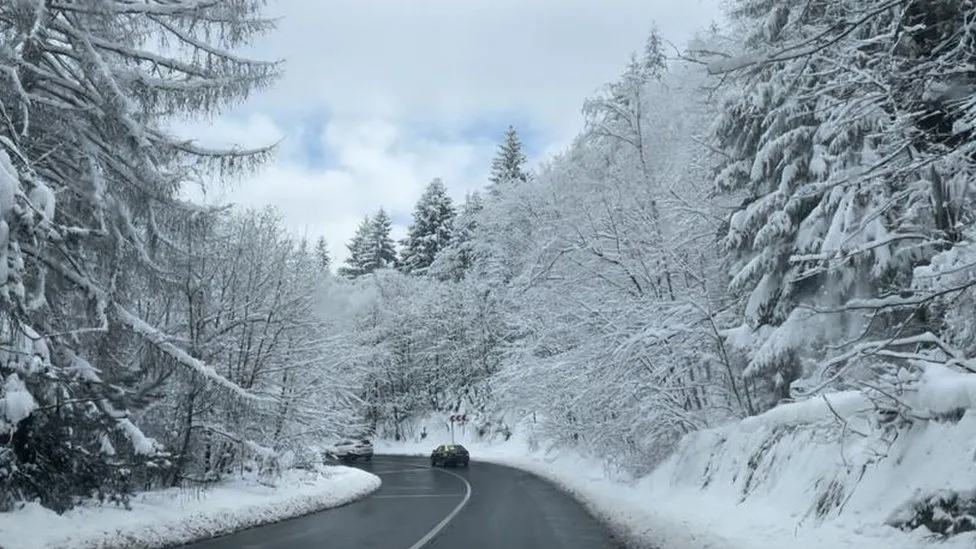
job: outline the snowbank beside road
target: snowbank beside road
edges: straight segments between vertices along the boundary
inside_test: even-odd
[[[771,548],[847,547],[901,549],[921,549],[928,546],[949,549],[976,547],[976,458],[976,376],[930,364],[916,384],[904,387],[900,397],[905,415],[881,413],[866,393],[851,391],[785,405],[742,422],[689,435],[663,465],[634,486],[640,492],[664,498],[669,504],[659,510],[663,515],[685,520],[728,538],[728,547]],[[929,526],[943,533],[954,522],[956,531],[944,541],[937,541]],[[905,525],[915,528],[908,533],[894,527]]]
[[[484,444],[469,436],[457,439],[471,450],[474,468],[478,460],[514,466],[546,478],[575,495],[592,512],[637,546],[664,549],[965,549],[976,547],[976,531],[961,533],[940,541],[924,525],[906,533],[890,525],[916,516],[916,523],[954,521],[963,529],[976,525],[976,376],[932,369],[912,394],[904,397],[929,419],[917,419],[910,424],[893,422],[883,427],[871,401],[861,392],[831,394],[829,404],[821,399],[780,406],[762,415],[723,427],[694,433],[684,438],[678,450],[651,474],[641,479],[612,478],[598,462],[571,455],[569,451],[533,452],[516,435],[508,443]],[[440,440],[421,443],[376,443],[376,452],[427,455]]]
[[[88,505],[76,508],[60,516],[36,504],[8,513],[0,513],[0,549],[109,549],[135,547],[150,549],[169,547],[338,506],[354,501],[378,489],[381,481],[377,476],[355,468],[322,466],[314,471],[293,469],[285,471],[275,487],[265,486],[252,481],[238,480],[200,491],[174,489],[136,494],[131,500],[132,511],[110,505]]]
[[[666,503],[656,506],[657,517],[674,524],[683,523],[721,537],[714,547],[762,549],[854,548],[919,549],[930,547],[957,549],[976,547],[976,532],[967,532],[939,542],[925,526],[906,533],[888,524],[913,514],[909,507],[943,491],[966,492],[976,486],[976,415],[970,410],[959,422],[924,422],[895,431],[853,432],[826,421],[780,422],[778,417],[761,417],[728,427],[700,432],[685,438],[679,451],[648,477],[637,482],[632,489]],[[937,506],[930,510],[948,517],[953,511]],[[654,538],[653,520],[645,532],[648,539]],[[859,423],[856,416],[848,416],[848,429]],[[662,549],[683,546],[662,542]],[[790,406],[810,407],[811,401]],[[803,416],[811,411],[792,410]]]

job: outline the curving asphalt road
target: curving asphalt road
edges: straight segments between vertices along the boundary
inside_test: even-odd
[[[184,549],[547,549],[622,549],[623,545],[617,541],[573,499],[550,484],[525,472],[497,465],[471,461],[470,468],[430,469],[427,458],[376,456],[372,462],[356,465],[380,476],[383,482],[380,490],[365,499],[342,507],[185,546]]]

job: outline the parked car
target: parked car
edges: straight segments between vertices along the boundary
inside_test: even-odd
[[[331,458],[346,461],[354,461],[358,459],[362,459],[366,461],[371,461],[373,454],[373,446],[370,440],[362,439],[360,440],[344,440],[336,444],[328,449],[327,453]]]
[[[432,451],[430,459],[431,467],[435,467],[439,464],[445,467],[452,465],[462,465],[467,468],[469,464],[469,452],[465,447],[459,444],[445,444],[437,447]]]

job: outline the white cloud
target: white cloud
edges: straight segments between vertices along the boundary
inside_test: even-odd
[[[547,152],[567,142],[579,127],[582,98],[620,73],[630,51],[640,49],[652,24],[656,24],[666,38],[679,43],[718,16],[717,0],[418,0],[407,2],[392,0],[278,0],[269,7],[269,14],[283,16],[277,31],[256,42],[252,55],[286,59],[286,75],[270,90],[255,96],[235,118],[192,131],[203,140],[254,145],[286,138],[277,162],[228,191],[208,196],[249,205],[276,204],[295,230],[328,237],[333,252],[340,260],[345,257],[344,245],[361,217],[380,206],[405,215],[431,178],[442,177],[457,198],[482,185],[495,144],[480,136],[463,135],[481,120],[527,123],[542,142],[534,144]],[[312,169],[303,157],[303,126],[291,127],[284,122],[311,118],[325,112],[329,118],[318,143],[328,161],[328,168]]]
[[[380,120],[366,120],[356,123],[331,123],[322,137],[322,146],[333,158],[333,165],[326,169],[312,169],[297,161],[293,142],[287,143],[279,152],[278,159],[245,181],[210,188],[205,200],[212,203],[233,202],[250,208],[273,204],[285,214],[292,229],[313,238],[324,234],[334,255],[340,261],[346,257],[345,243],[363,216],[383,206],[395,217],[408,218],[414,203],[426,184],[435,177],[443,177],[445,181],[466,182],[482,180],[493,150],[492,143],[446,142],[418,138],[387,122]],[[240,145],[249,146],[271,142],[283,131],[270,125],[266,117],[250,117],[248,125],[227,124],[220,128],[227,132],[222,138],[217,127],[208,128],[206,143],[223,141],[234,142],[234,136],[250,136]],[[463,199],[464,187],[457,185],[452,189],[456,199]],[[405,233],[403,224],[395,227],[394,237],[399,238]]]
[[[652,24],[656,23],[664,36],[680,43],[715,16],[717,0],[415,0],[409,3],[395,0],[280,0],[271,8],[283,16],[279,31],[259,44],[259,53],[287,60],[287,77],[260,101],[279,106],[319,100],[333,107],[337,115],[373,116],[379,113],[412,121],[462,123],[474,113],[520,111],[529,114],[541,125],[571,127],[582,97],[621,72],[629,52],[640,49]]]

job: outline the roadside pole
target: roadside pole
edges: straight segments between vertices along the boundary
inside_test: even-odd
[[[455,431],[454,427],[456,423],[460,423],[462,426],[462,434],[464,431],[464,427],[467,421],[466,414],[452,414],[449,419],[450,420],[451,440],[451,445],[455,444]]]

